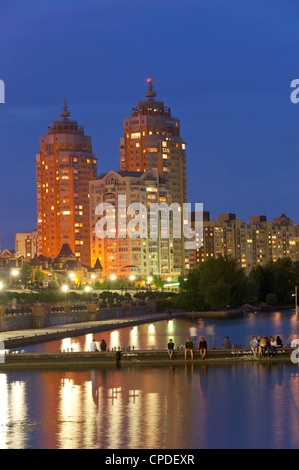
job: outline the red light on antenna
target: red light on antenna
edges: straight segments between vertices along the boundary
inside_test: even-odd
[[[150,76],[147,80],[148,83],[152,83],[152,79]]]

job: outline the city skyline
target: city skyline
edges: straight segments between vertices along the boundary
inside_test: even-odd
[[[119,139],[122,134],[122,120],[137,101],[143,97],[147,78],[151,76],[158,95],[181,121],[182,134],[187,142],[188,201],[193,203],[201,201],[214,219],[218,213],[235,212],[238,219],[247,221],[250,215],[266,214],[268,221],[285,213],[298,225],[297,204],[297,181],[299,138],[298,131],[298,107],[290,101],[291,81],[296,78],[297,70],[294,64],[297,28],[295,19],[298,6],[292,4],[287,12],[277,1],[260,5],[255,1],[248,6],[245,2],[229,1],[229,9],[218,1],[212,3],[188,1],[182,6],[179,2],[151,3],[151,9],[132,1],[128,10],[119,2],[111,2],[108,6],[90,1],[82,14],[81,2],[72,2],[72,14],[67,0],[59,12],[30,0],[30,9],[20,4],[16,13],[12,13],[12,5],[3,6],[5,23],[1,24],[2,35],[6,42],[6,51],[1,56],[0,78],[5,81],[6,103],[0,105],[2,172],[0,195],[2,201],[0,215],[2,248],[13,248],[15,233],[31,231],[36,227],[35,156],[39,151],[38,139],[48,124],[58,117],[64,97],[68,102],[73,116],[93,139],[93,151],[98,159],[98,174],[112,169],[119,170]],[[74,41],[66,56],[60,45],[69,40]],[[149,27],[158,13],[162,27],[158,29]],[[77,68],[78,51],[83,65]],[[79,21],[81,34],[77,36],[77,25]]]

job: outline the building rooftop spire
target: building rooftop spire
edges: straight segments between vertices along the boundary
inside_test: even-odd
[[[147,98],[149,98],[150,101],[151,99],[156,97],[156,92],[153,90],[152,79],[150,76],[147,80],[148,86],[148,90],[145,94]]]
[[[64,104],[62,108],[61,117],[66,118],[68,118],[70,115],[70,111],[68,109],[67,101],[68,100],[64,99]]]

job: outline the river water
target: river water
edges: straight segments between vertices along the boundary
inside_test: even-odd
[[[89,369],[13,371],[0,374],[0,449],[226,449],[293,449],[299,447],[299,367],[291,362],[284,364],[275,364],[270,361],[262,361],[248,364],[222,365],[194,365],[190,362],[180,365]],[[249,314],[244,318],[209,320],[176,319],[93,335],[98,343],[104,337],[110,348],[129,345],[139,349],[165,349],[169,338],[174,340],[175,345],[184,344],[191,325],[196,324],[200,336],[205,334],[205,329],[210,322],[215,325],[216,345],[220,346],[223,338],[229,336],[233,344],[248,345],[252,335],[280,335],[285,342],[295,327],[295,314],[291,311]],[[26,351],[56,351],[60,349],[87,350],[92,336],[81,337],[46,343],[25,348]]]

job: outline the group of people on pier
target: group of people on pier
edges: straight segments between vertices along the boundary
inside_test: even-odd
[[[93,338],[90,345],[90,351],[93,352],[99,352],[99,350],[96,343],[94,338]],[[106,351],[107,347],[106,341],[103,339],[102,338],[100,345],[100,351],[104,352]]]
[[[272,357],[276,354],[277,348],[281,348],[283,345],[282,339],[278,335],[275,340],[274,336],[267,337],[257,336],[259,337],[253,336],[250,342],[250,347],[253,354],[254,358],[258,359],[264,357]],[[185,345],[185,360],[187,360],[189,355],[193,361],[194,356],[194,349],[197,349],[197,339],[191,327],[190,331],[193,335],[187,338]],[[207,350],[208,348],[206,339],[202,336],[199,341],[198,348],[201,358],[206,360]],[[170,338],[167,346],[169,358],[173,360],[174,346],[174,342]],[[231,344],[228,336],[226,336],[222,343],[222,348],[227,349],[231,349]],[[95,352],[99,350],[93,337],[90,347],[90,352]],[[100,344],[100,351],[106,351],[107,345],[103,338]]]
[[[257,336],[259,337],[253,336],[251,342],[250,340],[250,345],[254,358],[268,357],[272,357],[276,354],[277,348],[281,348],[283,345],[282,339],[278,335],[275,340],[274,336],[267,337]],[[192,338],[188,337],[185,346],[185,359],[186,361],[190,352],[191,359],[193,360],[194,354],[193,352],[196,347],[196,339],[193,335]],[[207,342],[204,337],[201,337],[199,343],[198,349],[200,353],[201,358],[205,360],[207,353]],[[174,347],[174,343],[172,339],[169,339],[168,346],[167,344],[169,358],[173,360]],[[222,343],[222,348],[227,349],[231,349],[231,344],[229,339],[230,338],[226,336]]]
[[[253,336],[250,342],[250,346],[253,354],[255,358],[259,358],[267,356],[268,357],[273,357],[278,349],[276,348],[281,348],[283,345],[282,339],[278,335],[275,340],[274,336],[267,337],[257,336],[259,337]]]
[[[193,361],[194,354],[193,356],[194,345],[193,341],[189,338],[188,337],[185,346],[185,359],[186,361],[188,357],[188,353],[190,353],[191,358]],[[202,359],[206,359],[207,347],[207,343],[204,337],[201,337],[200,341],[199,342],[199,349],[198,347]],[[174,345],[173,340],[169,338],[168,347],[168,354],[170,359],[173,359]]]

